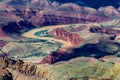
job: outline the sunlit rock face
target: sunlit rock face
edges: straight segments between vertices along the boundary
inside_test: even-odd
[[[57,28],[59,29],[56,29],[50,32],[52,36],[54,36],[56,38],[64,40],[68,42],[71,42],[72,45],[76,45],[81,43],[83,39],[81,38],[80,37],[78,34],[68,32],[65,30],[61,28]]]
[[[13,60],[6,57],[2,58],[0,58],[0,62],[1,62],[3,66],[8,68],[9,72],[13,73],[12,74],[13,79],[20,80],[21,80],[20,78],[27,80],[34,80],[32,79],[37,80],[41,79],[56,80],[68,80],[73,78],[82,79],[86,78],[89,79],[95,79],[102,80],[106,79],[108,80],[112,79],[116,79],[118,80],[119,78],[119,66],[120,64],[118,63],[112,64],[114,63],[110,61],[106,62],[101,62],[93,58],[80,57],[75,59],[72,59],[68,61],[60,62],[56,63],[53,65],[44,64],[40,65],[37,64],[37,65],[30,63],[32,64],[28,63],[25,63],[21,60]],[[109,56],[108,59],[112,57],[113,56]],[[7,72],[3,72],[6,74],[7,74],[8,70]],[[115,74],[115,72],[118,72],[118,74]],[[69,73],[69,74],[66,73],[70,72]],[[62,78],[60,77],[63,76]],[[95,77],[90,77],[93,76]],[[100,74],[101,73],[103,74]]]
[[[8,26],[10,27],[9,23],[14,22],[21,28],[14,28],[22,31],[26,31],[26,27],[28,24],[32,28],[40,26],[53,25],[65,24],[76,23],[94,23],[99,22],[97,23],[108,21],[112,19],[118,18],[120,17],[119,13],[119,9],[116,8],[112,6],[102,7],[98,8],[100,9],[96,9],[89,7],[84,7],[77,5],[79,4],[71,3],[65,3],[63,4],[58,2],[54,2],[49,0],[43,0],[45,1],[39,0],[29,0],[31,1],[26,0],[22,0],[16,1],[10,0],[8,1],[4,0],[0,2],[2,3],[0,6],[1,16],[0,14],[1,20],[1,28],[4,24],[4,26]],[[24,22],[24,24],[27,24],[27,25],[20,25],[19,22]],[[12,5],[15,4],[17,5]]]
[[[105,12],[103,13],[107,16],[114,17],[112,18],[116,17],[120,17],[120,15],[117,9],[112,6],[107,6],[109,7],[102,7],[97,10],[103,12]]]
[[[68,24],[73,23],[94,23],[98,22],[98,23],[111,20],[111,19],[115,18],[119,18],[119,11],[115,8],[111,6],[107,7],[104,7],[97,10],[97,9],[86,7],[82,7],[76,4],[72,3],[58,4],[54,2],[47,1],[43,1],[39,0],[41,1],[24,1],[29,3],[29,6],[11,5],[1,4],[0,6],[1,16],[1,27],[4,26],[10,26],[9,24],[12,22],[16,23],[21,28],[14,28],[20,30],[25,31],[27,27],[27,26],[28,24],[30,28],[34,28],[34,26],[36,27],[40,26],[51,25]],[[37,7],[33,7],[34,5],[32,4],[38,4],[42,6]],[[22,22],[27,25],[22,25],[18,23]],[[18,2],[17,1],[13,3],[20,3]],[[50,5],[52,6],[50,7],[46,7]],[[57,9],[56,7],[57,5]],[[110,12],[109,10],[110,8]],[[55,5],[52,5],[53,4]]]

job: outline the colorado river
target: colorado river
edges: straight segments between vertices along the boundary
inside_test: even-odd
[[[69,26],[70,25],[59,25],[57,26],[49,26],[35,29],[29,31],[23,34],[22,36],[30,38],[34,38],[38,39],[47,40],[58,42],[62,43],[63,45],[63,47],[72,47],[73,45],[69,42],[58,39],[51,37],[44,37],[36,36],[35,34],[36,32],[46,30],[58,28]]]

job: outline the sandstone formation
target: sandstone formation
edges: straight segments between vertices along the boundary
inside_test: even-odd
[[[71,32],[79,32],[85,30],[87,30],[88,26],[84,25],[80,25],[82,26],[78,26],[75,28],[76,27],[72,28],[67,29]]]
[[[82,39],[77,33],[71,33],[67,31],[62,28],[59,28],[55,29],[49,33],[54,37],[68,42],[71,42],[72,45],[76,45],[81,43],[83,41],[83,37]]]
[[[31,64],[23,64],[25,63],[21,60],[14,60],[10,59],[7,57],[1,57],[0,60],[2,65],[1,66],[1,67],[6,68],[11,68],[9,69],[17,70],[19,72],[23,73],[27,75],[35,75],[36,70],[36,66]]]
[[[42,11],[38,14],[29,19],[29,21],[33,23],[35,26],[44,25],[55,25],[62,24],[77,23],[88,23],[93,22],[91,23],[98,22],[108,21],[109,19],[107,16],[103,15],[102,16],[100,12],[99,15],[96,11],[96,13],[87,14],[89,13],[84,13],[84,9],[83,11],[78,13],[76,12],[77,13],[63,11],[49,10],[48,11],[44,10]]]
[[[106,7],[102,7],[97,10],[100,11],[104,12],[105,15],[111,17],[115,18],[116,17],[120,17],[120,15],[116,8],[115,8],[112,6],[108,6]]]
[[[96,8],[96,10],[92,8],[86,7],[82,7],[76,4],[72,3],[70,3],[60,4],[56,2],[52,2],[49,0],[43,0],[45,1],[39,0],[35,0],[37,1],[31,0],[23,0],[17,1],[9,0],[11,1],[2,0],[3,4],[0,5],[0,12],[1,10],[0,17],[1,18],[0,21],[1,22],[0,24],[1,28],[3,25],[5,28],[4,30],[9,32],[12,31],[16,33],[18,33],[22,31],[26,31],[26,27],[27,29],[29,25],[30,30],[32,28],[41,26],[46,25],[57,25],[62,24],[79,23],[91,23],[108,21],[113,19],[116,18],[118,19],[120,15],[118,10],[115,8],[111,6],[101,8],[97,10]],[[12,30],[5,30],[7,29],[11,26],[14,26],[13,25],[17,27],[12,27]],[[12,4],[18,4],[20,5],[15,6]],[[21,21],[23,23],[24,25],[21,25]],[[29,5],[27,6],[21,6],[23,5]],[[11,25],[11,23],[15,23],[13,24]],[[56,7],[57,5],[57,9]],[[19,4],[20,3],[22,4]],[[114,17],[111,17],[112,16]]]
[[[107,16],[101,12],[97,11],[96,11],[93,9],[92,9],[85,7],[86,8],[82,7],[78,7],[80,6],[73,4],[75,5],[71,4],[65,4],[62,6],[64,10],[65,7],[66,9],[66,5],[73,8],[73,10],[77,10],[72,12],[70,11],[66,11],[70,9],[65,10],[65,11],[57,9],[59,10],[57,10],[52,8],[46,9],[42,9],[38,7],[39,8],[33,7],[18,6],[14,6],[6,5],[4,6],[5,10],[2,8],[0,8],[1,14],[1,22],[0,24],[4,31],[12,33],[11,32],[11,31],[15,33],[18,33],[23,32],[29,29],[36,27],[50,25],[58,25],[62,24],[79,23],[93,23],[97,22],[98,23],[111,20],[109,17],[110,16]],[[15,27],[10,27],[12,26],[17,26]],[[7,30],[10,28],[11,28],[11,30]],[[81,11],[78,11],[79,10]],[[21,25],[22,24],[24,25]]]
[[[13,80],[13,77],[11,73],[7,70],[6,69],[5,74],[6,75],[2,76],[2,80]]]
[[[83,79],[90,80],[120,80],[120,63],[119,65],[120,59],[119,60],[120,53],[120,43],[119,38],[120,30],[118,29],[120,26],[120,10],[112,6],[102,7],[96,9],[88,7],[80,6],[74,3],[61,3],[49,0],[1,0],[0,3],[0,51],[0,76],[4,79],[6,78],[10,80],[13,78],[13,80],[63,80],[78,79],[85,80]],[[45,27],[49,25],[52,25],[48,30],[48,26],[45,30],[49,31],[50,36],[42,36],[42,38],[46,38],[48,40],[40,41],[41,36],[33,36],[34,40],[23,37],[20,37],[23,33],[32,29],[36,28]],[[73,45],[72,48],[61,47],[62,41],[67,43],[71,43]],[[71,26],[66,25],[62,29],[60,25],[64,24],[71,24],[76,26]],[[99,25],[99,27],[93,25],[95,24]],[[44,30],[44,28],[41,28],[41,31]],[[30,62],[35,61],[34,64]],[[61,40],[61,44],[59,41],[56,40]],[[58,25],[57,27],[53,25]],[[78,2],[78,1],[77,0],[74,2]],[[79,23],[79,26],[76,25]],[[84,4],[80,2],[78,3]],[[48,39],[52,38],[51,40]],[[118,38],[118,40],[115,39]],[[37,31],[32,34],[37,32]],[[37,62],[38,59],[38,64]]]
[[[116,35],[117,36],[120,32],[120,30],[113,29],[109,29],[100,27],[91,27],[90,30],[90,32],[95,33],[108,34],[112,35]]]
[[[22,79],[29,80],[34,80],[32,79],[37,80],[41,79],[54,80],[67,80],[75,78],[78,79],[84,79],[101,80],[109,80],[113,79],[114,80],[114,79],[118,80],[119,78],[119,63],[115,63],[115,64],[107,62],[109,63],[107,63],[101,62],[94,59],[89,58],[81,57],[67,61],[63,62],[60,62],[53,65],[44,64],[40,65],[40,64],[35,66],[34,64],[24,63],[20,60],[15,60],[15,63],[10,59],[6,57],[2,58],[0,58],[0,60],[1,62],[6,64],[7,62],[8,64],[8,66],[6,66],[8,70],[12,73],[13,79],[14,80],[14,79],[18,80]],[[12,65],[8,62],[13,62],[13,65]],[[117,71],[118,73],[116,74],[115,72]],[[89,65],[88,63],[89,60]],[[61,77],[62,76],[64,77]]]
[[[65,3],[67,4],[62,4],[62,5],[58,7],[58,10],[64,11],[75,12],[79,12],[83,10],[83,8],[76,4],[72,3]]]
[[[59,50],[59,51],[51,53],[51,54],[42,59],[43,60],[39,63],[42,64],[46,64],[44,63],[52,64],[59,61],[64,57],[70,54],[66,52],[63,52]]]

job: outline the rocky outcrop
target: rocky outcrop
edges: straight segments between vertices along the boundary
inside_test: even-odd
[[[118,63],[120,62],[120,58],[114,55],[108,55],[110,56],[105,56],[99,59],[101,61],[105,62]]]
[[[26,43],[28,42],[22,44],[16,43],[9,43],[5,46],[1,44],[0,45],[4,46],[1,50],[6,53],[4,53],[4,57],[0,57],[0,65],[4,69],[8,68],[12,74],[14,80],[64,80],[68,80],[74,78],[99,80],[103,80],[120,79],[119,75],[120,73],[119,69],[119,64],[116,65],[116,62],[119,62],[120,60],[113,62],[108,61],[108,64],[105,60],[106,57],[102,58],[100,57],[105,56],[111,54],[115,54],[120,51],[119,50],[120,44],[113,42],[112,42],[116,36],[116,35],[120,33],[120,31],[119,30],[103,28],[101,27],[92,27],[90,28],[90,32],[86,33],[87,31],[83,32],[85,26],[81,27],[79,27],[69,30],[61,28],[57,28],[52,30],[52,27],[50,31],[50,33],[53,37],[58,39],[62,41],[68,42],[75,46],[80,44],[84,41],[82,37],[79,36],[79,34],[86,37],[90,37],[92,38],[91,43],[94,38],[96,38],[96,34],[94,35],[86,35],[91,32],[91,34],[95,33],[99,33],[113,35],[111,38],[111,42],[105,41],[107,42],[96,40],[99,42],[96,44],[89,44],[81,47],[77,49],[71,49],[59,48],[57,51],[53,52],[56,48],[53,50],[49,50],[53,53],[49,54],[43,54],[42,58],[44,59],[38,64],[30,63],[26,62],[26,63],[21,60],[16,60],[10,59],[5,56],[13,57],[20,56],[25,54],[30,53],[30,56],[39,55],[40,55],[38,49],[42,51],[42,49],[47,53],[49,48],[47,47],[53,48],[53,44],[40,47],[39,46],[38,42],[36,46],[31,46],[30,43],[35,44],[35,43],[31,41],[27,46]],[[9,33],[14,34],[18,33],[19,34],[36,27],[51,25],[69,24],[74,23],[97,23],[111,20],[111,19],[119,17],[119,12],[114,8],[102,9],[97,11],[97,10],[91,8],[85,7],[81,7],[75,4],[71,4],[71,3],[62,5],[57,3],[51,4],[53,3],[48,0],[20,0],[16,1],[12,0],[8,0],[13,3],[17,4],[21,3],[22,5],[26,5],[27,2],[31,2],[26,6],[17,6],[19,5],[13,6],[4,6],[5,10],[0,7],[0,26],[2,26],[2,28],[0,31],[0,37],[3,36],[1,37],[8,36],[1,31],[3,30]],[[80,56],[84,56],[86,58],[82,58],[74,60],[70,60]],[[8,71],[8,74],[4,76],[6,77],[11,77],[10,73]],[[81,33],[77,34],[78,31],[81,31]],[[101,58],[99,62],[97,58]],[[44,55],[48,55],[44,58],[43,57]],[[12,3],[8,2],[7,3],[11,5],[11,4]],[[36,9],[36,6],[40,6],[38,7]],[[91,76],[95,76],[93,77],[91,79]],[[0,56],[3,56],[3,55],[0,54]],[[52,40],[50,41],[54,43]],[[106,79],[106,75],[108,76]],[[35,54],[33,53],[36,52]],[[115,68],[114,66],[115,63]],[[110,74],[108,73],[111,72]]]
[[[111,17],[109,18],[113,18],[120,17],[120,15],[117,9],[112,6],[108,6],[106,7],[102,7],[98,9],[98,11],[104,12],[105,15]]]
[[[72,3],[65,3],[67,4],[63,4],[57,8],[58,10],[62,11],[75,12],[79,12],[83,10],[83,8],[76,4]]]
[[[57,71],[57,67],[59,67],[59,71],[60,69],[60,67],[63,67],[61,69],[65,69],[67,70],[65,70],[66,72],[68,71],[71,75],[68,76],[70,76],[70,79],[84,79],[99,80],[109,80],[113,79],[114,80],[114,79],[118,80],[119,78],[119,63],[113,64],[114,63],[110,63],[98,62],[100,61],[97,62],[89,63],[89,65],[85,65],[84,68],[81,69],[79,73],[79,70],[77,69],[79,76],[73,77],[72,75],[74,74],[76,73],[74,73],[74,72],[76,68],[77,67],[80,68],[80,66],[84,65],[82,64],[88,64],[85,62],[82,63],[80,59],[80,61],[73,60],[69,60],[71,61],[66,61],[69,63],[64,64],[64,62],[62,62],[54,64],[54,66],[56,66],[54,70],[55,71]],[[77,66],[76,66],[74,70],[74,71],[73,70],[70,70],[66,69],[66,67],[68,68],[69,67],[70,69],[74,67],[75,66],[71,64],[79,65],[79,67]],[[60,76],[61,73],[62,75],[64,71],[61,72],[58,71]],[[66,77],[65,75],[63,79],[65,78],[66,80],[67,80]],[[77,62],[80,62],[80,64],[77,64]],[[69,72],[71,71],[73,71],[72,73],[72,74]],[[118,72],[116,75],[115,72]],[[90,77],[90,76],[94,76],[95,77]],[[60,66],[58,65],[62,65]],[[54,79],[56,79],[55,77]],[[61,77],[60,79],[62,79]],[[77,75],[77,72],[76,74]]]
[[[8,43],[5,41],[0,41],[0,47],[2,47],[6,45]]]
[[[13,38],[4,31],[3,32],[2,28],[0,28],[0,47],[2,47],[9,42],[6,42],[10,40],[12,40],[10,41],[15,40]],[[17,40],[17,35],[16,38]]]
[[[31,64],[26,64],[21,60],[16,60],[10,59],[7,57],[0,57],[0,63],[1,61],[0,70],[1,70],[0,79],[2,77],[2,79],[9,80],[17,80],[14,78],[16,78],[14,73],[15,71],[18,76],[18,74],[22,75],[23,74],[29,76],[27,75],[32,76],[34,76],[36,73],[36,66]],[[2,74],[3,76],[1,76]],[[33,78],[31,79],[33,80]]]
[[[13,78],[12,73],[7,70],[5,70],[5,74],[6,75],[2,76],[2,80],[13,80]]]
[[[45,1],[39,0],[28,0],[12,1],[14,0],[7,1],[5,0],[5,4],[1,4],[0,7],[0,12],[1,10],[0,17],[0,26],[5,28],[5,30],[11,28],[13,30],[6,30],[9,32],[13,31],[13,32],[17,33],[26,31],[26,28],[30,28],[30,29],[35,27],[51,25],[69,24],[74,23],[93,23],[97,22],[98,23],[107,21],[111,20],[115,18],[119,18],[120,15],[118,10],[115,8],[111,6],[107,7],[103,7],[97,10],[98,9],[95,9],[87,7],[82,7],[78,5],[73,3],[69,3],[61,4],[57,2],[53,2],[49,0],[43,0]],[[18,5],[11,5],[12,3],[15,4],[20,4]],[[21,6],[23,5],[29,5],[27,6]],[[21,25],[20,23],[24,24],[26,25]],[[9,27],[12,26],[13,26],[14,27]],[[12,22],[12,25],[11,24]]]
[[[54,64],[56,62],[60,61],[62,57],[63,58],[65,56],[66,56],[70,53],[65,52],[61,52],[60,50],[60,52],[58,51],[56,52],[54,52],[42,59],[43,60],[39,63],[42,64],[46,64],[46,63],[50,64]]]
[[[0,57],[0,63],[1,61],[0,68],[1,71],[0,78],[3,77],[1,78],[6,78],[5,80],[7,79],[8,80],[11,80],[12,77],[13,79],[14,80],[21,80],[22,77],[24,80],[38,80],[43,79],[43,76],[46,80],[47,76],[44,76],[44,71],[39,69],[35,64],[27,63],[25,63],[21,60],[16,60],[10,59],[7,57]],[[5,74],[2,76],[1,75],[1,74]],[[3,71],[4,68],[4,73]],[[10,79],[9,79],[7,78],[10,78]]]
[[[21,60],[14,60],[10,59],[7,57],[0,57],[0,61],[1,63],[0,67],[7,68],[9,68],[13,70],[17,70],[17,71],[26,75],[32,75],[30,76],[35,75],[36,71],[36,66],[31,64],[26,64]]]
[[[114,80],[114,79],[119,80],[119,73],[120,75],[119,71],[120,67],[119,68],[120,64],[118,63],[107,63],[101,62],[93,58],[79,57],[78,58],[72,59],[67,61],[61,62],[56,63],[52,65],[44,64],[40,65],[42,64],[36,64],[36,65],[29,63],[24,63],[20,60],[14,60],[16,61],[12,67],[10,67],[10,64],[9,64],[5,73],[7,73],[4,75],[5,79],[7,75],[7,77],[9,76],[10,78],[12,74],[12,76],[13,80],[22,80],[20,79],[29,80],[38,80],[42,79],[49,80],[59,80],[63,79],[61,80],[78,79],[83,79],[100,80],[109,80],[113,79]],[[0,62],[4,63],[4,61],[8,62],[8,64],[11,60],[12,62],[12,60],[6,57],[2,57],[4,58],[0,58]],[[62,76],[64,77],[61,77]]]
[[[2,27],[2,30],[6,32],[6,33],[19,34],[24,31],[35,27],[29,22],[27,21],[21,21],[17,23],[15,22],[11,22],[6,25]]]
[[[101,22],[110,20],[106,17],[103,17],[99,15],[90,14],[86,15],[88,14],[78,13],[67,12],[57,11],[53,11],[53,10],[46,12],[46,11],[42,13],[42,10],[41,13],[33,12],[35,11],[24,13],[24,11],[19,11],[19,8],[17,12],[13,12],[16,13],[14,14],[22,18],[24,20],[17,19],[21,21],[18,21],[14,20],[16,21],[10,20],[12,21],[6,22],[6,23],[2,28],[5,32],[14,33],[18,33],[26,31],[28,29],[34,28],[40,26],[55,25],[65,24],[76,23],[88,23],[93,22],[91,23],[97,22]],[[2,20],[4,20],[3,18]],[[70,15],[67,15],[68,14]],[[9,30],[10,29],[12,30]]]
[[[79,32],[85,30],[87,30],[88,26],[82,25],[78,26],[75,28],[73,28],[67,29],[71,32]]]
[[[72,9],[74,10],[79,10],[80,7],[80,11],[75,11],[75,12],[64,10],[66,11],[59,10],[59,9],[57,10],[52,8],[46,9],[42,9],[38,7],[39,8],[33,7],[17,6],[15,6],[11,5],[13,6],[8,5],[9,6],[4,6],[5,9],[1,8],[0,9],[1,10],[0,17],[1,18],[0,21],[1,21],[0,25],[4,27],[3,30],[8,31],[6,32],[10,32],[12,31],[16,33],[22,32],[26,31],[26,28],[29,28],[30,29],[35,27],[51,25],[69,24],[74,23],[92,23],[96,22],[100,23],[98,22],[110,21],[109,16],[105,16],[102,12],[99,12],[93,9],[81,7],[74,5],[73,6],[69,5],[68,7],[70,6],[76,9]],[[11,28],[13,30],[6,30],[6,29],[10,28],[9,29]],[[10,6],[10,10],[8,7]],[[20,25],[23,24],[25,25]]]
[[[84,45],[79,48],[70,49],[70,51],[68,48],[68,51],[64,50],[66,48],[61,48],[61,49],[59,48],[56,52],[50,53],[52,54],[45,56],[47,57],[44,57],[40,63],[45,64],[45,63],[52,64],[57,63],[55,62],[65,61],[78,57],[82,56],[89,57],[93,57],[97,59],[105,56],[111,55],[115,55],[119,56],[119,50],[120,44],[115,42],[112,42],[112,40],[106,40],[106,39],[104,40],[103,38],[99,40],[99,43],[93,44],[88,44]]]
[[[48,8],[52,7],[52,2],[49,0],[43,0],[45,1],[41,0],[19,0],[17,1],[11,0],[6,2],[5,0],[6,4],[13,5],[26,5],[38,7],[44,8]]]
[[[49,33],[54,37],[68,42],[71,42],[72,45],[76,45],[81,43],[83,41],[83,37],[82,39],[77,33],[72,33],[67,31],[62,28],[58,28],[53,30]]]
[[[109,29],[100,27],[90,27],[90,32],[95,33],[101,33],[105,34],[118,35],[120,32],[120,30],[113,29]]]
[[[88,14],[90,13],[85,13],[85,11],[84,10],[79,13],[77,12],[78,13],[69,12],[61,11],[51,10],[45,11],[47,10],[43,11],[40,11],[42,12],[38,14],[29,19],[30,22],[36,26],[42,25],[46,26],[44,25],[56,25],[63,24],[78,23],[88,23],[92,22],[92,23],[96,22],[100,23],[99,22],[107,21],[110,19],[104,15],[101,14],[103,13],[96,13],[98,12],[94,13],[92,13]]]
[[[102,39],[98,42],[100,43],[95,44],[94,47],[99,50],[105,52],[110,53],[108,54],[113,54],[113,55],[117,53],[120,49],[119,50],[120,44],[119,43],[105,40],[106,39]]]

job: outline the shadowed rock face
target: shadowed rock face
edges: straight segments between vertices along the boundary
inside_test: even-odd
[[[84,46],[80,48],[72,49],[72,52],[68,53],[70,51],[63,51],[63,49],[58,49],[58,51],[52,53],[44,58],[43,59],[40,63],[43,64],[48,63],[49,64],[53,64],[60,61],[66,61],[71,59],[74,58],[81,57],[79,56],[92,57],[98,58],[108,55],[110,55],[110,53],[104,52],[99,50],[95,48],[94,49],[94,45],[91,45],[87,44],[89,45],[84,45]]]
[[[31,13],[25,14],[20,14],[21,12],[18,14],[17,15],[18,11],[16,14],[16,15],[21,17],[22,18],[24,19],[21,21],[15,22],[17,21],[12,21],[12,19],[9,23],[8,21],[7,24],[1,28],[4,30],[4,31],[12,33],[19,33],[26,30],[27,29],[29,29],[39,26],[55,25],[65,24],[76,23],[88,23],[93,22],[91,23],[98,22],[108,21],[108,20],[107,16],[106,18],[99,15],[98,16],[94,16],[94,14],[87,15],[87,17],[85,17],[86,15],[82,13],[76,13],[66,12],[62,12],[58,11],[58,12],[55,11],[56,14],[45,14],[47,13],[39,14],[35,13],[37,15],[34,15],[34,16],[30,18],[29,15],[30,17],[33,13],[29,12]],[[50,11],[49,13],[51,13]],[[27,18],[27,22],[26,20]],[[67,15],[68,14],[70,15]]]
[[[116,17],[120,17],[118,10],[112,6],[108,6],[106,7],[102,7],[97,10],[103,12],[104,12],[105,15],[111,17],[115,18]]]
[[[114,63],[109,63],[111,61],[108,61],[108,63],[106,63],[98,61],[97,59],[84,57],[81,57],[73,59],[63,62],[59,62],[52,65],[44,64],[40,65],[42,64],[37,65],[36,63],[36,67],[34,64],[24,63],[22,62],[24,61],[18,60],[14,60],[16,61],[10,68],[10,63],[7,68],[9,69],[5,71],[7,72],[5,73],[8,73],[4,75],[6,76],[2,76],[4,77],[9,76],[13,76],[13,80],[15,79],[17,80],[21,80],[21,78],[27,80],[38,80],[42,79],[55,80],[57,79],[59,80],[63,79],[68,80],[73,78],[82,79],[86,79],[103,80],[107,80],[116,79],[118,80],[119,78],[119,74],[116,74],[114,73],[117,72],[119,73],[119,67],[120,69],[119,65],[120,65],[119,63],[112,64]],[[0,57],[0,62],[3,63],[5,62],[3,61],[8,61],[8,62],[12,61],[12,60],[6,57]],[[67,76],[68,71],[70,75],[72,75],[73,76],[69,76],[63,77],[59,79],[58,78],[64,75],[63,73],[65,73]],[[115,58],[112,56],[108,57],[105,58],[106,59],[111,58]],[[105,57],[101,58],[101,61],[104,61],[104,58]],[[87,63],[88,61],[89,63],[89,64]],[[78,75],[80,76],[75,76]],[[93,76],[95,77],[90,77]],[[72,68],[72,72],[71,70]],[[11,80],[10,78],[9,80]],[[13,74],[10,74],[11,73]],[[74,74],[76,75],[73,75]]]
[[[120,30],[112,29],[103,28],[97,27],[91,27],[90,30],[90,32],[95,33],[101,33],[105,34],[118,35],[120,32]]]
[[[8,43],[5,41],[0,41],[0,47],[2,47],[6,45]]]
[[[0,57],[0,61],[1,63],[0,67],[14,69],[12,70],[17,70],[18,72],[23,73],[27,75],[35,75],[36,70],[36,66],[31,64],[23,64],[25,63],[21,60],[14,60],[10,59],[7,57]]]
[[[80,23],[88,23],[93,22],[91,23],[98,22],[102,22],[107,21],[114,18],[119,18],[119,11],[115,8],[111,6],[105,7],[106,8],[101,8],[98,10],[96,10],[92,8],[82,7],[76,4],[72,3],[60,4],[56,2],[56,4],[50,0],[43,0],[45,1],[39,0],[35,0],[37,1],[31,0],[21,0],[15,1],[11,0],[7,1],[8,0],[2,0],[3,4],[0,5],[0,12],[1,10],[0,17],[0,25],[6,25],[10,22],[15,22],[17,23],[22,20],[23,21],[27,21],[31,23],[31,24],[35,26],[48,25],[56,25],[63,24]],[[24,5],[30,5],[28,6],[21,6],[21,4]],[[17,5],[10,5],[12,4],[19,4]],[[62,8],[63,10],[60,9]],[[56,7],[57,5],[57,9]]]
[[[75,13],[71,12],[59,11],[52,10],[50,11],[44,11],[42,12],[41,10],[41,14],[38,14],[29,19],[29,21],[33,23],[35,26],[44,25],[44,26],[49,25],[56,25],[63,24],[78,23],[88,23],[93,22],[91,23],[97,22],[101,22],[110,20],[109,19],[107,16],[103,15],[103,16],[100,14],[95,13],[93,14],[86,13],[84,10],[81,12],[80,13],[76,12]]]
[[[34,2],[33,0],[29,1],[21,1],[24,2],[30,2],[29,6],[12,5],[4,4],[0,5],[0,12],[1,10],[0,17],[0,25],[3,29],[5,31],[11,33],[16,33],[20,34],[22,32],[26,32],[24,31],[29,30],[36,27],[52,25],[68,24],[75,23],[98,23],[108,21],[113,19],[118,18],[120,17],[119,11],[115,8],[111,6],[101,8],[97,10],[92,8],[86,7],[82,7],[78,5],[70,3],[65,4],[61,4],[57,5],[57,9],[56,7],[55,9],[56,5],[52,5],[52,6],[48,8],[49,4],[53,4],[52,2],[48,0],[42,1],[40,0],[39,2],[38,0]],[[43,5],[43,8],[39,7],[36,7],[32,5],[34,4]],[[20,1],[9,1],[12,2],[17,3]],[[38,3],[41,2],[43,3]],[[62,8],[63,10],[60,9]],[[23,24],[25,25],[20,25]],[[67,10],[64,10],[65,9]],[[72,10],[69,10],[70,9]]]
[[[68,42],[69,42],[73,45],[79,45],[83,40],[83,45],[85,40],[87,42],[87,39],[91,37],[92,40],[88,41],[88,43],[90,42],[91,44],[87,44],[80,46],[82,47],[71,49],[59,48],[57,51],[53,52],[54,50],[51,51],[50,54],[45,55],[45,56],[39,64],[26,63],[21,60],[17,60],[9,59],[7,56],[7,51],[9,56],[9,51],[13,54],[17,55],[18,53],[18,58],[20,58],[19,55],[30,53],[30,56],[39,55],[33,52],[37,52],[37,47],[39,50],[43,50],[40,48],[45,48],[44,46],[40,47],[38,47],[39,44],[35,43],[36,44],[34,51],[32,50],[34,47],[30,46],[27,47],[27,44],[26,46],[18,44],[17,45],[13,44],[7,45],[3,48],[8,50],[5,50],[6,54],[5,53],[0,55],[5,57],[0,57],[0,66],[5,69],[8,68],[14,75],[15,80],[43,80],[41,79],[50,80],[66,80],[69,78],[82,76],[81,78],[82,79],[104,80],[110,80],[110,76],[108,79],[104,79],[104,74],[107,74],[108,77],[110,72],[112,73],[112,77],[116,79],[116,72],[120,74],[119,71],[120,73],[119,63],[116,68],[115,66],[112,71],[108,71],[113,69],[111,69],[115,63],[116,62],[120,62],[120,59],[116,59],[117,57],[113,58],[117,60],[114,62],[110,62],[108,58],[105,56],[111,55],[115,55],[117,52],[119,56],[119,50],[120,44],[116,42],[114,42],[115,37],[120,33],[120,30],[110,29],[99,27],[90,27],[90,30],[88,30],[88,25],[86,29],[85,27],[87,26],[78,27],[73,29],[71,25],[71,30],[67,30],[67,28],[63,29],[64,28],[57,28],[51,31],[52,28],[50,29],[52,37]],[[100,8],[97,10],[92,8],[86,7],[82,7],[73,3],[61,4],[57,2],[52,3],[50,0],[2,0],[6,2],[5,3],[5,4],[0,5],[0,37],[9,36],[5,34],[4,33],[4,32],[12,34],[20,34],[31,29],[36,28],[41,26],[56,25],[64,24],[85,23],[99,23],[108,21],[113,19],[120,18],[120,16],[119,12],[116,8],[112,7],[108,7]],[[19,43],[28,44],[32,43],[33,46],[34,42],[32,41],[28,43],[21,40],[22,41],[14,41]],[[53,48],[53,44],[52,43],[51,45],[46,47],[46,49],[42,49],[47,53],[48,47]],[[0,46],[3,47],[3,46],[8,43],[0,41]],[[101,34],[106,34],[105,36],[106,40],[102,39],[101,41]],[[114,35],[111,37],[111,40],[107,39],[110,35]],[[51,64],[53,65],[46,65],[46,63]],[[53,39],[51,42],[55,43],[54,42]],[[99,62],[103,60],[103,63]],[[91,76],[97,76],[95,77],[90,78],[92,77]],[[85,36],[84,39],[81,37]],[[9,74],[4,77],[11,75]],[[25,5],[23,6],[18,6],[20,5]],[[75,60],[70,60],[72,59],[77,59]],[[87,78],[83,76],[88,76]],[[101,77],[100,79],[96,77]],[[18,5],[13,5],[13,4],[17,4]],[[97,63],[92,63],[92,62],[96,62]],[[104,62],[108,62],[109,63],[104,63]],[[96,33],[100,33],[100,34],[96,34]],[[81,56],[83,57],[85,58],[81,58]],[[76,58],[80,57],[80,59]],[[99,36],[100,35],[100,38],[98,38]],[[39,43],[41,42],[36,41]],[[49,44],[49,40],[48,43],[46,44]],[[95,40],[92,39],[95,38]],[[97,37],[95,36],[98,35]]]
[[[69,53],[63,52],[59,51],[61,52],[57,51],[59,52],[54,52],[50,55],[46,56],[40,63],[41,64],[46,64],[44,63],[53,64],[56,62],[60,61],[61,58],[65,58],[63,57],[68,55],[69,55]],[[68,57],[69,57],[70,56],[68,56]]]
[[[7,28],[11,29],[10,28],[13,30],[7,30],[7,31],[11,33],[11,31],[15,32],[16,33],[22,32],[23,30],[23,32],[27,29],[25,28],[30,28],[30,29],[35,27],[51,25],[69,24],[74,23],[93,23],[98,22],[96,23],[107,21],[108,21],[112,18],[109,18],[109,16],[106,16],[103,12],[105,11],[100,11],[102,12],[89,8],[88,8],[81,7],[77,6],[81,9],[80,12],[74,11],[67,11],[57,10],[53,8],[43,9],[30,6],[31,7],[21,6],[5,5],[3,8],[0,8],[1,11],[0,16],[1,19],[0,20],[1,21],[0,26],[9,29]],[[0,5],[0,7],[2,7],[2,5]],[[21,23],[23,24],[25,25],[21,25]],[[11,25],[12,26],[14,27],[11,28]],[[69,5],[72,6],[74,5]],[[76,8],[75,6],[74,8]],[[116,18],[118,18],[117,16]]]
[[[7,25],[2,27],[2,30],[6,32],[7,33],[12,33],[13,34],[18,33],[19,35],[22,31],[36,27],[34,26],[29,22],[27,21],[20,21],[19,23],[13,22],[8,23]]]
[[[11,74],[7,69],[6,72],[4,76],[3,75],[2,80],[13,80],[12,72]]]
[[[97,59],[98,59],[105,56],[112,55],[118,55],[119,57],[119,50],[120,44],[115,42],[112,42],[112,40],[109,41],[108,39],[108,41],[103,39],[100,39],[98,43],[94,44],[86,44],[78,48],[70,49],[71,50],[70,52],[68,48],[66,51],[64,49],[66,48],[61,48],[60,50],[60,48],[55,52],[52,53],[44,58],[43,59],[40,63],[44,64],[46,63],[53,64],[60,61],[66,61],[70,59],[75,58],[82,56],[87,57],[93,57]]]
[[[14,76],[19,74],[20,75],[25,74],[23,75],[30,76],[34,76],[36,73],[36,69],[37,69],[35,65],[31,64],[26,64],[21,60],[14,60],[10,59],[7,57],[0,57],[0,64],[1,62],[0,66],[1,74],[0,75],[0,79],[2,77],[3,80],[13,80],[13,77],[15,80],[15,77]],[[14,71],[16,71],[15,75],[14,72]],[[39,77],[38,79],[40,79]]]

